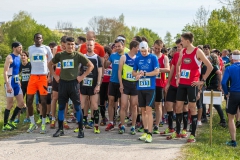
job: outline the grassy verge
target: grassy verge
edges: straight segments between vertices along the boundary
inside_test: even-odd
[[[215,113],[213,117],[213,127],[212,131],[213,131],[212,147],[210,146],[209,139],[209,134],[210,128],[209,124],[204,125],[200,127],[198,127],[197,138],[197,142],[192,144],[187,144],[183,149],[185,157],[184,159],[189,160],[199,160],[197,159],[211,160],[215,159],[222,160],[229,160],[240,159],[239,154],[240,156],[240,152],[239,147],[234,148],[232,147],[227,146],[226,143],[227,141],[231,140],[230,135],[228,128],[223,128],[218,125],[220,121],[219,117],[217,113]],[[240,131],[238,128],[237,130],[237,141],[239,141],[240,137]]]

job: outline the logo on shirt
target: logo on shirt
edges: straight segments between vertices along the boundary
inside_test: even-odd
[[[149,65],[147,64],[143,65],[141,67],[142,71],[143,69],[148,70],[149,69]]]
[[[114,60],[114,64],[119,64],[119,60]]]
[[[183,61],[184,64],[189,64],[193,61],[189,58],[185,58]]]
[[[151,63],[151,59],[149,59],[146,61],[150,64]]]

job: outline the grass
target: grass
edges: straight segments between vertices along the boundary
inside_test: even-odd
[[[210,128],[209,124],[204,125],[200,127],[198,127],[197,137],[196,138],[197,142],[192,144],[188,144],[184,146],[183,151],[185,156],[184,159],[189,160],[203,160],[201,159],[207,160],[211,160],[215,159],[222,160],[231,160],[240,159],[240,148],[239,146],[235,148],[227,146],[226,143],[227,141],[231,140],[230,135],[228,128],[223,128],[218,125],[220,121],[219,117],[217,113],[215,113],[213,117],[213,126],[212,130],[213,132],[212,147],[210,146],[209,139],[209,134]],[[237,141],[239,141],[240,137],[240,129],[237,129]]]

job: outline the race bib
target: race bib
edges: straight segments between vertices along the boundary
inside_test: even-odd
[[[74,60],[72,59],[67,59],[62,61],[64,62],[62,63],[63,65],[63,69],[74,68]]]
[[[12,77],[14,78],[14,81],[15,83],[19,83],[19,77],[20,76],[16,75]]]
[[[83,86],[92,86],[93,80],[93,78],[84,78],[83,81]]]
[[[142,88],[147,87],[151,87],[151,82],[150,78],[142,78],[144,79],[139,79],[139,87],[144,87]]]
[[[188,70],[182,69],[181,72],[180,78],[189,79],[190,77],[190,70]]]
[[[50,94],[52,93],[52,86],[48,86],[47,90],[49,95]]]
[[[132,72],[127,72],[126,75],[127,79],[131,80],[135,80],[135,77],[132,76]]]
[[[22,74],[22,82],[30,81],[29,80],[30,74]]]
[[[104,74],[106,76],[111,76],[112,74],[112,69],[105,69]]]
[[[32,58],[33,62],[43,62],[44,60],[44,56],[42,55],[36,54],[38,55],[33,55]]]
[[[161,73],[159,73],[156,77],[156,79],[161,79]]]

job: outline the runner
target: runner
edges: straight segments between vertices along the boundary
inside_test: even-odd
[[[117,35],[119,36],[115,39],[120,40],[122,40],[124,44],[125,47],[124,48],[124,53],[128,53],[130,51],[125,45],[126,45],[125,40],[126,42],[126,37],[123,35]]]
[[[195,134],[197,126],[197,118],[196,105],[198,88],[197,87],[202,85],[206,82],[206,78],[208,77],[211,72],[213,68],[211,64],[206,57],[202,51],[196,47],[195,48],[192,44],[193,40],[193,34],[189,32],[187,33],[183,33],[181,36],[181,45],[182,43],[184,49],[181,51],[179,57],[178,62],[176,66],[176,76],[177,78],[176,83],[178,87],[176,101],[176,119],[177,131],[176,129],[177,138],[178,138],[182,136],[179,136],[181,127],[182,115],[184,101],[185,101],[188,96],[188,102],[189,100],[188,106],[191,112],[192,126],[192,131],[190,136],[187,142],[195,142]],[[201,64],[203,62],[207,67],[207,69],[205,75],[203,76],[201,81],[199,81]]]
[[[89,122],[88,125],[89,128],[93,128],[93,124],[94,126],[94,133],[100,134],[100,130],[98,126],[99,120],[98,100],[99,96],[98,94],[100,90],[100,85],[102,78],[102,65],[100,57],[96,54],[94,52],[94,40],[88,40],[87,43],[87,48],[88,52],[85,55],[85,57],[91,61],[94,66],[94,68],[90,74],[86,76],[80,84],[81,104],[82,104],[81,107],[84,108],[86,103],[85,104],[86,99],[90,98],[91,110],[93,110],[93,116]],[[86,72],[87,68],[86,66],[81,66],[80,69],[80,76],[84,74]],[[84,113],[84,119],[87,114],[88,113]],[[87,121],[86,118],[85,121]]]
[[[6,92],[7,101],[7,105],[5,110],[4,113],[4,123],[2,129],[2,131],[6,131],[10,130],[17,129],[16,125],[14,122],[15,117],[16,117],[20,110],[24,107],[24,103],[22,91],[20,86],[19,75],[19,70],[21,62],[19,56],[22,52],[22,47],[21,43],[17,42],[13,42],[12,44],[12,48],[13,52],[9,55],[6,58],[4,66],[4,74],[3,72],[4,78],[5,84],[4,84]],[[11,108],[13,107],[13,97],[15,97],[17,101],[17,106],[14,110],[11,118],[9,122],[8,120]]]
[[[138,101],[136,85],[136,79],[132,75],[133,68],[136,56],[138,52],[139,48],[139,42],[133,40],[130,44],[130,49],[129,53],[121,56],[119,64],[118,75],[119,82],[120,84],[121,100],[120,117],[121,123],[119,131],[119,134],[123,134],[125,131],[125,125],[124,127],[126,113],[125,115],[125,113],[128,106],[128,101],[130,96],[130,107],[132,111],[131,113],[132,117],[132,121],[131,134],[134,135],[136,134],[135,128],[137,115],[137,103]]]
[[[67,37],[69,38],[66,38],[66,50],[55,55],[55,56],[48,64],[48,69],[50,70],[50,74],[53,75],[56,81],[59,82],[59,89],[58,102],[59,106],[58,117],[58,123],[59,127],[55,134],[53,134],[53,137],[57,137],[62,136],[64,135],[63,126],[64,116],[64,112],[67,101],[68,102],[69,98],[71,99],[74,105],[75,110],[79,128],[78,138],[83,138],[84,136],[82,121],[83,115],[82,117],[82,112],[80,109],[80,97],[77,85],[79,83],[91,72],[94,66],[93,65],[87,58],[81,54],[75,51],[75,42],[74,38],[71,37]],[[61,62],[61,70],[60,77],[54,73],[53,66],[53,65],[59,63],[57,62]],[[80,62],[82,66],[86,66],[89,68],[80,76],[78,76],[78,69]]]
[[[34,36],[34,40],[35,44],[29,47],[28,51],[32,68],[27,90],[27,105],[31,123],[29,128],[26,133],[34,132],[32,131],[38,128],[38,127],[35,123],[33,111],[33,102],[34,94],[39,90],[42,109],[42,123],[40,133],[45,135],[46,131],[46,125],[45,125],[47,106],[47,93],[48,95],[47,88],[48,84],[47,75],[48,74],[47,63],[48,62],[52,59],[52,53],[49,47],[44,45],[42,45],[43,41],[43,37],[40,33],[36,33]]]
[[[108,105],[109,123],[106,128],[105,131],[113,130],[114,128],[113,121],[114,117],[114,113],[115,103],[121,96],[120,89],[119,91],[120,86],[118,76],[119,62],[120,58],[124,53],[124,43],[120,38],[119,40],[115,40],[115,43],[116,53],[111,54],[111,55],[108,60],[105,56],[104,66],[106,70],[111,64],[112,66],[112,75],[110,79],[108,91],[108,101],[109,99]]]
[[[155,93],[156,91],[155,98],[155,109],[156,117],[155,124],[153,130],[153,134],[159,134],[159,126],[163,116],[163,103],[162,103],[164,99],[164,89],[166,85],[167,82],[166,75],[170,70],[168,57],[161,52],[163,48],[163,44],[162,40],[156,40],[154,43],[154,54],[157,56],[159,65],[160,66],[159,73],[156,78],[156,84]]]
[[[230,146],[235,147],[237,146],[236,139],[236,127],[234,123],[234,118],[237,113],[238,108],[239,110],[240,102],[240,87],[239,83],[240,75],[240,52],[239,50],[235,50],[234,52],[233,50],[232,58],[234,63],[231,66],[227,67],[224,73],[222,81],[222,86],[224,93],[226,96],[228,100],[227,107],[226,105],[226,110],[228,114],[228,123],[230,135],[232,140],[226,143],[226,144]],[[230,90],[228,90],[228,80],[231,79],[230,88]]]
[[[144,132],[140,138],[139,136],[139,140],[142,140],[148,143],[152,143],[152,130],[153,122],[152,109],[155,99],[156,76],[157,75],[159,74],[159,64],[156,56],[148,52],[148,46],[147,42],[144,41],[139,44],[139,47],[141,52],[141,56],[137,57],[134,63],[133,73],[132,74],[138,81],[137,85],[138,95],[138,103],[140,108],[141,106],[142,114],[142,119],[144,127]]]
[[[207,44],[203,46],[203,50],[206,57],[208,57],[210,54],[210,50],[211,48],[209,44]]]

